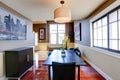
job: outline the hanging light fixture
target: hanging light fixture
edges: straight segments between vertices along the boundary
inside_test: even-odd
[[[64,23],[72,21],[71,20],[71,13],[70,9],[69,9],[65,7],[63,7],[64,1],[62,0],[60,2],[61,5],[62,3],[62,7],[60,7],[56,9],[55,8],[54,14],[54,18],[55,22],[60,23]]]

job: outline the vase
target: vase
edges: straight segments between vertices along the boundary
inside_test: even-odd
[[[65,54],[65,51],[63,49],[61,53],[64,54]]]
[[[63,57],[65,57],[65,52],[66,51],[62,50],[61,55]]]

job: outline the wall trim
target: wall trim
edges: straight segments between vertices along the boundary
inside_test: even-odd
[[[90,61],[88,60],[83,56],[81,57],[90,64],[96,71],[100,74],[107,80],[114,80],[108,75],[95,65]]]

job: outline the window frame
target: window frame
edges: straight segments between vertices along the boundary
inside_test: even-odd
[[[115,52],[119,54],[120,54],[120,49],[119,51],[120,47],[120,36],[119,38],[120,30],[119,32],[120,28],[119,30],[120,26],[119,27],[120,23],[119,25],[120,19],[119,18],[120,14],[119,16],[118,12],[120,12],[120,5],[118,6],[107,13],[99,18],[92,22],[92,41],[93,45],[91,46],[98,48],[104,49],[110,51]],[[98,21],[103,19],[106,15],[107,19],[107,45],[108,47],[107,48],[101,47],[97,46],[99,45],[95,46],[94,45],[94,23]],[[109,15],[114,12],[117,11],[117,16],[117,20],[113,22],[118,22],[117,23],[117,30],[118,28],[117,33],[117,37],[118,35],[117,39],[118,45],[117,43],[118,47],[117,45],[118,49],[119,50],[111,49],[110,46],[110,40],[111,40],[109,36],[110,36],[109,32],[110,30],[110,23],[114,23],[112,22],[109,22]],[[98,32],[97,33],[98,35]]]
[[[60,47],[63,45],[58,43],[60,42],[59,41],[58,36],[60,34],[64,34],[62,33],[58,33],[58,25],[63,23],[50,23],[49,26],[49,43],[51,46]],[[53,25],[51,24],[55,25],[54,24],[57,25],[57,33],[50,33],[50,25]],[[55,44],[51,44],[51,38],[50,40],[51,34],[56,34],[57,38],[56,36],[57,43]],[[65,26],[65,30],[64,37],[66,34],[66,24],[64,24]]]

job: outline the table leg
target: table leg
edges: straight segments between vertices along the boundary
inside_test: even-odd
[[[50,66],[48,66],[48,80],[51,80],[50,70]]]
[[[78,66],[78,80],[80,80],[80,66]]]

